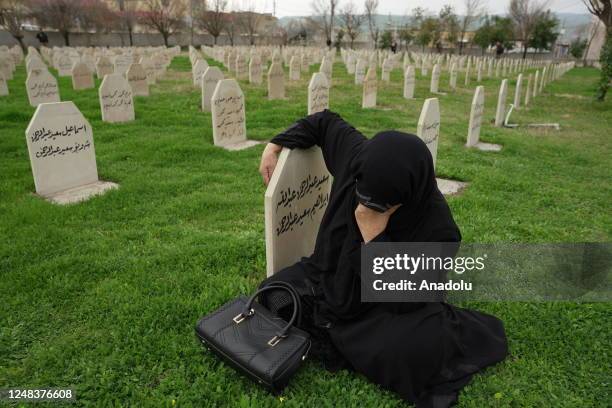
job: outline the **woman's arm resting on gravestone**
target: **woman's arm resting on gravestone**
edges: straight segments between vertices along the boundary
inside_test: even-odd
[[[278,155],[283,148],[284,147],[273,143],[268,143],[265,148],[262,154],[260,164],[259,171],[262,176],[265,185],[268,185],[278,161]]]
[[[326,165],[331,174],[335,176],[337,170],[346,169],[351,158],[366,139],[362,134],[344,120],[337,114],[328,110],[324,110],[310,115],[297,121],[290,127],[272,139],[271,143],[292,149],[297,148],[305,149],[317,145],[321,147]]]
[[[354,213],[356,221],[365,244],[369,242],[384,232],[391,216],[401,205],[401,204],[392,207],[385,212],[378,212],[367,207],[359,203]]]

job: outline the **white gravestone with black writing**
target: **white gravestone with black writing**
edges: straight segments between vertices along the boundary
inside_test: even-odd
[[[363,83],[362,108],[375,108],[377,100],[377,78],[376,67],[374,66],[369,68]]]
[[[67,55],[63,54],[58,57],[57,62],[57,67],[58,75],[61,76],[71,76],[73,62],[71,58]]]
[[[6,80],[3,74],[1,72],[0,74],[0,96],[7,96],[9,95],[9,91]]]
[[[90,89],[94,88],[94,84],[93,73],[85,63],[81,62],[76,62],[72,69],[72,81],[73,89],[76,90]]]
[[[30,105],[36,107],[42,103],[60,102],[59,88],[56,79],[45,69],[33,69],[28,75],[26,82],[26,88]]]
[[[432,156],[434,167],[436,166],[438,145],[439,144],[440,122],[440,118],[439,103],[437,98],[430,98],[425,100],[417,125],[417,136],[421,138],[428,148]],[[443,194],[448,195],[458,194],[464,189],[467,183],[451,180],[436,178],[437,184],[439,189]]]
[[[202,76],[201,81],[202,103],[202,110],[206,112],[211,112],[211,104],[212,96],[216,88],[218,82],[224,79],[224,76],[222,72],[218,67],[214,66],[209,66],[205,72]]]
[[[126,78],[121,74],[117,74],[106,75],[99,89],[99,98],[103,121],[112,123],[133,121],[135,118],[132,90]]]
[[[229,150],[239,150],[250,147],[259,142],[247,140],[246,135],[245,104],[244,95],[236,80],[232,79],[225,79],[218,82],[212,97],[211,104],[213,135],[214,144]]]
[[[249,83],[258,85],[262,83],[263,72],[261,58],[258,54],[254,54],[251,58],[249,65]]]
[[[308,89],[308,115],[328,109],[329,105],[329,85],[325,74],[318,72],[313,74]]]
[[[273,62],[270,67],[267,78],[268,82],[268,100],[281,99],[285,99],[285,85],[284,72],[282,67],[280,63]]]
[[[506,106],[507,90],[507,79],[503,79],[501,83],[498,95],[497,106],[496,110],[495,123],[494,121],[496,127],[503,127]]]
[[[133,57],[130,55],[125,54],[127,55],[119,55],[115,57],[114,64],[114,73],[117,74],[125,75],[126,73],[133,61]]]
[[[484,143],[479,141],[482,123],[482,119],[484,112],[484,100],[485,94],[483,86],[477,86],[473,98],[471,108],[468,130],[468,134],[466,146],[469,147],[473,147],[485,151],[501,151],[502,146],[496,144]]]
[[[300,80],[300,68],[301,70],[300,62],[297,56],[296,57],[295,55],[291,57],[289,64],[289,79],[292,81],[296,81]]]
[[[147,78],[147,74],[143,66],[139,63],[132,63],[126,72],[126,76],[129,84],[132,90],[134,96],[149,96],[149,84]]]
[[[105,182],[98,180],[95,151],[91,126],[72,101],[40,104],[37,109],[25,133],[34,180],[36,193],[56,203],[65,204],[84,200],[93,195],[100,194],[109,189],[117,187],[115,183]]]
[[[249,74],[248,69],[247,58],[243,53],[239,52],[235,59],[235,75],[238,80],[244,80],[248,79]]]
[[[98,78],[98,79],[102,79],[107,75],[114,73],[114,68],[112,63],[109,58],[105,56],[102,56],[97,59],[96,66],[96,74]]]
[[[206,61],[201,59],[199,59],[196,63],[192,69],[193,85],[199,87],[201,84],[201,78],[202,76],[205,72],[208,67],[208,65]]]
[[[324,161],[319,147],[313,147],[309,149],[291,149],[284,148],[281,152],[274,172],[265,193],[265,227],[267,276],[271,276],[283,268],[292,265],[303,257],[312,255],[320,223],[328,203],[331,186],[331,178]]]
[[[408,65],[405,70],[404,75],[404,80],[403,97],[406,99],[410,99],[414,98],[415,82],[415,71],[413,65]]]

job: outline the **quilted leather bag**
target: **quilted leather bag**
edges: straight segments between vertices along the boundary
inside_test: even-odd
[[[301,305],[299,295],[290,284],[283,282],[274,282],[258,290],[249,298],[242,296],[226,304],[214,312],[200,319],[195,329],[197,335],[204,346],[219,356],[239,371],[274,392],[280,392],[288,383],[290,379],[306,358],[311,344],[310,335],[293,324],[299,321]],[[290,293],[294,305],[291,319],[287,322],[274,314],[255,300],[259,295],[268,290],[284,290]]]

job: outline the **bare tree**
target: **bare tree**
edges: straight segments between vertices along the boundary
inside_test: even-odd
[[[255,44],[255,39],[258,33],[259,27],[261,20],[261,15],[255,11],[255,2],[252,0],[250,0],[247,7],[245,11],[239,13],[238,22],[243,32],[247,34],[249,39],[250,46]]]
[[[238,19],[236,13],[232,12],[233,13],[226,13],[222,16],[225,18],[224,30],[227,35],[230,42],[231,46],[234,46],[235,42],[236,35],[240,35],[240,28],[238,25]]]
[[[529,42],[533,34],[538,21],[544,14],[548,4],[548,0],[511,0],[508,13],[514,22],[515,26],[515,34],[521,41],[523,45],[523,58],[526,58]]]
[[[317,19],[320,19],[322,29],[326,38],[326,43],[330,49],[332,46],[332,42],[333,32],[336,15],[336,11],[339,4],[339,0],[313,0],[312,5],[313,13]]]
[[[22,29],[22,24],[25,22],[29,15],[29,10],[23,0],[0,0],[0,26],[12,35],[18,42],[25,54],[26,51],[25,43],[23,43],[24,33]]]
[[[70,46],[70,32],[77,27],[78,20],[83,11],[83,0],[32,0],[31,5],[32,14],[40,26],[45,27],[49,27],[57,30],[62,36],[66,46]]]
[[[145,9],[141,14],[141,22],[145,25],[157,31],[162,35],[165,45],[168,46],[168,41],[169,37],[176,33],[183,25],[183,20],[185,13],[185,3],[181,0],[143,0]]]
[[[374,44],[374,48],[377,48],[378,40],[379,39],[380,31],[376,23],[375,18],[379,4],[379,0],[365,0],[365,14],[368,22],[368,26],[371,38]]]
[[[190,41],[190,45],[194,45],[194,39],[195,23],[197,18],[206,7],[206,0],[189,0],[189,19]]]
[[[209,34],[213,36],[215,46],[216,46],[218,38],[224,30],[227,21],[225,17],[225,10],[227,6],[227,0],[212,0],[212,7],[203,11],[200,16],[200,24]]]
[[[461,31],[459,41],[459,54],[462,54],[466,34],[471,25],[481,17],[484,11],[481,5],[483,0],[464,0],[465,9],[465,13],[461,22]]]
[[[134,28],[137,22],[137,16],[135,4],[136,2],[133,0],[117,0],[119,10],[117,15],[119,22],[120,29],[128,32],[129,44],[131,46],[133,46],[133,36]],[[121,38],[123,45],[123,35]]]
[[[355,40],[358,36],[360,32],[360,28],[364,20],[364,16],[360,14],[356,11],[356,5],[352,2],[348,2],[345,6],[340,13],[340,18],[343,24],[344,29],[346,33],[350,40],[350,48],[353,49]]]
[[[585,5],[591,14],[598,17],[602,22],[608,30],[612,27],[612,4],[611,0],[582,0]]]

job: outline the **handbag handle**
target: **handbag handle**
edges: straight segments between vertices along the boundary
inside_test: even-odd
[[[279,330],[273,338],[268,341],[269,346],[274,346],[282,339],[287,337],[287,333],[289,330],[299,318],[299,315],[301,307],[299,296],[292,286],[284,282],[278,281],[279,282],[274,282],[256,291],[249,299],[245,305],[242,312],[233,318],[233,321],[237,324],[243,321],[244,319],[253,315],[255,311],[251,306],[254,301],[261,293],[275,289],[284,289],[291,295],[294,307],[292,316],[286,326]]]

